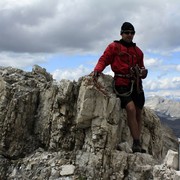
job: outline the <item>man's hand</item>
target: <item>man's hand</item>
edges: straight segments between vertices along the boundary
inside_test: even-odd
[[[147,77],[148,71],[147,69],[143,68],[141,69],[140,70],[140,76],[143,80],[144,79]]]
[[[93,78],[98,78],[100,75],[101,74],[97,71],[93,71]]]

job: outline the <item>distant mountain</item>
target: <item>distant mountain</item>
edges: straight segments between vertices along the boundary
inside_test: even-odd
[[[167,118],[160,116],[158,116],[160,119],[162,123],[162,124],[166,125],[172,129],[174,134],[175,134],[176,137],[180,137],[180,119],[178,119],[171,121],[173,120],[168,120]]]
[[[180,137],[180,102],[172,99],[156,96],[152,96],[147,98],[146,97],[146,102],[145,106],[150,108],[154,110],[157,115],[160,119],[163,124],[166,125],[172,129],[174,133],[177,137]]]
[[[146,102],[145,106],[146,106],[154,110],[163,116],[163,115],[167,117],[170,120],[175,120],[180,118],[180,102],[178,101],[176,101],[172,99],[162,97],[158,96],[153,96],[146,98]]]

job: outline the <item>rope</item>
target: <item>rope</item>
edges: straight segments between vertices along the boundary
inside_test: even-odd
[[[106,96],[109,96],[107,90],[105,89],[106,88],[102,86],[97,80],[98,79],[93,79],[94,86],[103,94]]]
[[[89,75],[91,78],[87,80],[86,86],[87,85],[92,85],[100,92],[105,96],[109,97],[108,91],[107,91],[105,87],[101,86],[103,85],[99,83],[96,77],[95,79],[93,76],[93,72],[92,71]],[[102,77],[102,74],[101,75]]]
[[[130,70],[130,74],[122,75],[124,74],[115,74],[115,76],[118,76],[124,78],[132,78],[131,82],[131,86],[130,91],[120,94],[115,88],[115,83],[113,80],[113,86],[115,93],[119,96],[125,96],[123,97],[127,96],[131,95],[131,94],[133,90],[134,83],[136,83],[136,86],[138,94],[142,93],[141,92],[139,85],[140,79],[140,73],[138,64],[135,65],[137,66],[132,67]]]
[[[130,91],[123,93],[120,94],[116,89],[115,86],[115,81],[113,81],[113,84],[114,92],[119,96],[125,97],[131,95],[132,91],[133,91],[134,81],[135,80],[131,80],[131,86]]]

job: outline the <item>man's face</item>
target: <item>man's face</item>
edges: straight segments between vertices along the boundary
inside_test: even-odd
[[[125,30],[127,31],[123,31],[121,35],[123,40],[128,43],[131,43],[133,39],[135,32],[136,31],[129,30]]]

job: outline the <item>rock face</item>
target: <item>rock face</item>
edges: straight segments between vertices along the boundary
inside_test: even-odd
[[[112,76],[102,75],[96,83],[91,76],[86,76],[81,78],[76,82],[65,80],[58,82],[54,81],[51,75],[44,69],[35,65],[31,72],[25,72],[21,70],[8,67],[0,69],[0,168],[0,179],[7,180],[11,179],[66,180],[101,180],[99,179],[108,180],[134,179],[132,180],[159,179],[165,177],[171,179],[178,177],[174,163],[164,163],[164,159],[169,149],[177,153],[178,145],[177,141],[170,130],[162,126],[158,118],[153,111],[147,108],[143,108],[143,127],[141,140],[143,147],[147,152],[146,154],[137,153],[133,154],[131,149],[132,141],[126,119],[126,114],[124,110],[120,108],[120,101],[113,92],[112,81]],[[117,151],[117,144],[120,148]]]

